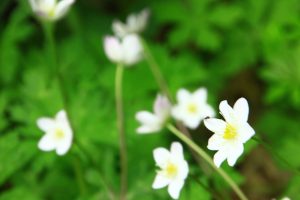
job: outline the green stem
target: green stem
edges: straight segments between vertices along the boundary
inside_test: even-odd
[[[149,47],[144,39],[140,37],[144,50],[145,60],[146,60],[151,71],[162,93],[166,94],[171,103],[175,103],[170,93],[170,91],[166,82],[160,70],[160,68],[153,56]],[[207,165],[206,165],[201,162],[201,158],[198,157],[192,149],[191,152],[192,156],[201,169],[207,174],[210,174],[210,172]],[[176,120],[176,125],[178,126],[182,133],[184,133],[188,138],[192,139],[192,137],[188,130],[181,122],[177,121]]]
[[[47,53],[46,51],[46,56],[48,56],[49,72],[49,76],[50,76],[49,80],[56,76],[56,71],[58,70],[57,63],[57,57],[55,49],[55,42],[54,35],[55,27],[53,23],[44,22],[42,25],[45,37],[47,47],[46,45],[46,47]]]
[[[83,175],[81,166],[77,156],[75,156],[73,162],[74,167],[74,171],[76,176],[77,181],[81,195],[82,196],[84,196],[86,193],[86,188]]]
[[[218,173],[222,176],[224,180],[228,183],[238,196],[241,200],[247,200],[247,198],[238,186],[223,169],[216,167],[216,166],[210,156],[201,148],[186,136],[177,129],[171,124],[168,124],[167,127],[171,132],[183,141],[191,148],[201,157]]]
[[[147,44],[146,41],[141,38],[139,39],[141,40],[144,50],[145,60],[146,60],[153,75],[156,80],[157,83],[160,88],[160,89],[172,102],[172,97],[170,93],[169,89],[165,80],[159,68],[159,66],[154,58],[151,53],[150,49]]]
[[[120,149],[119,147],[120,155],[120,161],[121,175],[120,182],[121,186],[120,199],[122,200],[126,199],[127,187],[127,176],[128,172],[127,165],[127,155],[126,140],[124,124],[123,101],[122,103],[122,83],[124,67],[120,64],[119,63],[116,70],[115,83],[115,91],[116,107],[117,123],[117,127],[119,135],[119,143]]]
[[[74,125],[71,116],[68,101],[68,97],[66,88],[64,86],[64,82],[63,77],[60,73],[57,61],[57,56],[55,48],[54,27],[55,29],[54,24],[48,23],[43,23],[43,28],[46,40],[47,48],[48,46],[49,61],[48,61],[50,64],[49,69],[51,69],[49,75],[50,73],[51,78],[54,77],[57,79],[63,103],[63,106],[66,112],[68,120],[69,120],[70,126],[73,131],[73,135],[77,135],[75,133]],[[110,199],[114,199],[113,196],[113,192],[112,191],[106,182],[101,172],[100,173],[103,180],[102,181],[103,184],[107,190],[109,195],[113,197],[112,198]],[[86,152],[79,143],[77,140],[76,145],[81,146],[80,150],[81,149],[86,156]],[[83,177],[83,173],[79,176]],[[78,187],[86,187],[84,186],[78,185],[80,186]],[[96,164],[94,166],[97,168]],[[84,184],[84,182],[81,183]]]

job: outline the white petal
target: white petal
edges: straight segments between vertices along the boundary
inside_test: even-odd
[[[240,138],[243,143],[244,143],[250,139],[255,133],[254,129],[247,123],[246,123],[238,129]]]
[[[66,154],[70,148],[72,143],[71,139],[72,140],[73,139],[68,138],[67,139],[59,144],[59,146],[57,146],[56,151],[57,154],[61,156]]]
[[[170,183],[168,187],[168,191],[170,195],[173,199],[178,199],[179,197],[180,192],[184,184],[184,181],[182,180],[174,180],[174,181]]]
[[[137,16],[136,14],[130,14],[127,18],[127,25],[129,28],[131,32],[137,31],[136,30],[138,25]]]
[[[39,8],[40,9],[46,11],[48,11],[54,8],[56,4],[56,0],[37,0],[37,5]]]
[[[179,163],[178,162],[179,171],[177,177],[178,178],[183,180],[187,178],[189,170],[188,165],[188,163],[184,160],[182,161]]]
[[[34,12],[38,10],[38,6],[36,0],[29,0],[30,4],[31,7]]]
[[[227,152],[222,150],[219,150],[214,156],[213,160],[216,166],[219,167],[220,167],[221,163],[227,158]]]
[[[206,88],[201,88],[197,90],[193,93],[193,98],[199,102],[202,102],[203,103],[207,101],[207,92]]]
[[[230,147],[230,149],[227,159],[228,163],[230,166],[234,166],[234,165],[239,157],[240,157],[243,152],[244,148],[242,143],[235,143],[237,144],[232,144],[234,145]]]
[[[156,127],[152,126],[152,127],[145,125],[143,125],[141,126],[136,129],[136,132],[140,134],[144,134],[155,133],[161,130],[161,127]]]
[[[196,116],[187,116],[189,115],[185,116],[184,117],[182,120],[185,126],[186,126],[191,129],[196,129],[200,124],[203,119],[203,118],[200,117],[200,118]]]
[[[208,119],[204,119],[204,124],[206,127],[208,129],[213,132],[218,133],[223,133],[226,128],[226,122],[225,122],[222,120],[214,118],[210,118]]]
[[[140,32],[144,30],[147,24],[149,16],[150,16],[150,12],[149,9],[145,8],[147,9],[142,10],[138,16],[138,25],[137,29],[139,29],[136,31]]]
[[[42,117],[43,118],[39,118],[37,121],[37,126],[42,130],[45,132],[47,132],[55,127],[55,122],[54,120],[50,118]]]
[[[67,114],[65,110],[60,110],[56,115],[55,117],[56,121],[61,122],[59,121],[63,122],[67,121]]]
[[[153,189],[158,189],[162,188],[166,186],[170,183],[170,179],[166,178],[166,177],[159,174],[157,174],[153,183],[152,186]]]
[[[180,106],[181,105],[175,105],[171,110],[171,114],[175,119],[180,120],[181,120],[182,116],[182,112]]]
[[[150,129],[158,129],[160,127],[161,123],[159,118],[155,115],[154,114],[147,111],[141,111],[137,113],[135,117],[136,117],[136,121],[137,120],[143,125],[141,126],[146,126]]]
[[[121,38],[122,38],[126,35],[128,34],[127,28],[125,24],[124,24],[118,20],[115,20],[112,25],[112,27],[114,34]]]
[[[128,65],[132,65],[139,61],[142,57],[142,48],[143,50],[139,37],[136,35],[132,34],[124,37],[122,44],[122,49],[124,57],[123,56],[124,62],[124,64]]]
[[[218,134],[214,134],[213,137],[212,135],[208,141],[208,146],[206,147],[210,150],[220,150],[223,146],[225,141],[224,140],[222,135]]]
[[[158,166],[164,168],[162,167],[166,164],[170,157],[170,153],[167,149],[163,148],[159,147],[161,148],[158,148],[154,149],[153,153],[154,159],[156,163]]]
[[[177,99],[179,103],[180,105],[180,103],[190,101],[191,97],[191,94],[185,89],[179,89],[177,93]]]
[[[50,151],[55,149],[56,148],[56,144],[54,140],[52,139],[51,135],[47,134],[45,134],[41,139],[38,144],[38,148],[43,151]]]
[[[183,148],[181,144],[178,142],[173,142],[171,145],[171,151],[170,151],[172,155],[173,156],[177,158],[179,160],[184,160],[183,152]]]
[[[123,55],[122,48],[120,42],[116,37],[106,36],[104,40],[104,48],[106,56],[113,62],[117,62],[115,63],[121,62]]]
[[[231,124],[235,124],[236,122],[234,110],[229,105],[227,101],[225,100],[221,102],[219,106],[220,111],[224,118],[225,118],[226,122],[230,123]]]
[[[249,109],[248,103],[246,99],[245,98],[241,98],[239,99],[238,99],[234,105],[234,107],[233,108],[237,116],[239,121],[247,122],[248,119]]]
[[[204,110],[202,114],[201,112],[202,118],[210,117],[214,117],[215,115],[215,111],[214,110],[210,105],[206,104]]]
[[[154,103],[154,105],[153,107],[155,115],[156,115],[164,120],[169,116],[171,108],[171,104],[167,97],[163,95],[158,94]]]
[[[55,19],[58,19],[62,17],[66,14],[70,7],[75,1],[76,0],[62,0],[58,2],[56,7],[55,10]]]

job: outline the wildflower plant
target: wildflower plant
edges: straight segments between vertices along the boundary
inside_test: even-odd
[[[296,1],[271,1],[213,2],[208,0],[194,1],[149,1],[138,2],[114,1],[36,0],[14,1],[3,0],[0,4],[0,122],[0,199],[9,200],[20,199],[51,199],[55,200],[68,199],[132,200],[137,199],[204,199],[299,199],[299,127],[298,59],[299,49],[298,5]],[[135,12],[125,17],[130,9]],[[51,112],[54,116],[46,117]]]

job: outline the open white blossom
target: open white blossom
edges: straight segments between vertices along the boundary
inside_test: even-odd
[[[182,145],[178,142],[172,142],[170,151],[164,148],[156,148],[153,152],[154,157],[156,164],[160,169],[158,171],[152,186],[154,190],[155,189],[159,189],[168,186],[168,192],[173,199],[178,199],[181,190],[188,175],[189,167],[188,169],[188,164],[184,158]]]
[[[172,114],[175,119],[180,120],[188,127],[192,129],[193,129],[197,128],[203,119],[207,117],[212,117],[216,114],[215,113],[213,109],[207,102],[207,91],[205,88],[201,88],[192,93],[191,93],[184,89],[180,89],[177,93],[177,98],[178,104],[174,106],[172,110]]]
[[[40,18],[44,20],[50,21],[54,21],[59,19],[63,17],[68,11],[73,3],[76,1],[74,0],[60,0],[59,2],[56,0],[29,0],[31,7],[34,13]]]
[[[163,127],[170,115],[171,108],[171,104],[167,97],[161,95],[157,95],[156,99],[153,106],[154,113],[153,113],[146,111],[141,111],[136,114],[136,118],[141,124],[141,125],[137,130],[137,132],[142,134],[145,133],[151,133],[160,131]]]
[[[219,167],[223,161],[227,159],[228,164],[232,167],[243,152],[244,148],[243,144],[249,140],[255,133],[252,127],[247,122],[248,118],[249,108],[247,100],[245,98],[241,98],[236,101],[233,108],[229,106],[226,100],[221,102],[219,106],[220,112],[226,121],[218,119],[212,118],[203,120],[205,125],[209,130],[215,133],[208,141],[208,149],[218,151],[214,156],[214,162],[217,167]]]
[[[148,9],[145,9],[140,12],[141,13],[135,14],[130,14],[127,18],[127,19],[126,23],[122,23],[121,21],[117,20],[114,21],[112,27],[113,30],[115,34],[116,35],[121,38],[129,34],[140,34],[146,27],[149,16],[150,13]]]
[[[57,113],[55,118],[54,119],[46,117],[39,118],[37,121],[37,124],[40,129],[45,132],[45,134],[41,139],[38,144],[39,149],[43,151],[49,151],[56,150],[57,155],[63,155],[67,153],[71,146],[73,137],[73,132],[69,124],[69,122],[65,111],[63,110],[62,110]]]
[[[104,49],[107,56],[112,62],[116,63],[120,63],[124,65],[129,66],[134,64],[141,60],[143,53],[143,49],[140,40],[138,36],[134,34],[130,34],[132,35],[128,35],[121,39],[118,38],[113,36],[106,36],[104,40]]]

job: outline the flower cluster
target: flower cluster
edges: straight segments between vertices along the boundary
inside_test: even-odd
[[[110,61],[115,62],[113,63],[121,64],[125,66],[131,66],[135,64],[142,59],[143,55],[143,49],[141,41],[139,35],[145,28],[148,20],[149,12],[146,8],[145,10],[138,14],[134,14],[130,15],[127,19],[127,23],[125,24],[118,20],[114,20],[112,27],[115,36],[106,36],[104,39],[104,49],[106,54]]]
[[[166,125],[171,117],[183,123],[187,128],[196,129],[203,120],[206,128],[215,133],[209,138],[207,149],[217,151],[213,159],[214,163],[218,168],[226,159],[229,166],[234,166],[237,160],[242,154],[244,150],[244,144],[256,133],[248,122],[249,108],[247,100],[243,98],[238,99],[232,108],[226,100],[221,102],[219,106],[220,113],[224,118],[224,120],[213,118],[216,114],[212,106],[208,104],[206,88],[202,87],[192,93],[187,90],[182,88],[178,90],[176,97],[177,102],[173,105],[169,99],[164,95],[158,94],[154,102],[152,113],[144,110],[136,113],[136,119],[140,124],[136,131],[140,134],[147,134],[161,131]],[[116,19],[112,26],[115,36],[106,36],[104,40],[104,49],[108,59],[117,64],[128,66],[132,66],[143,58],[143,48],[139,34],[145,29],[149,15],[149,10],[146,9],[139,13],[130,15],[125,24]],[[152,187],[154,189],[159,189],[164,187],[168,187],[168,192],[173,199],[178,199],[182,188],[188,175],[189,171],[188,162],[184,159],[183,146],[178,142],[173,142],[169,150],[161,147],[154,149],[153,154],[155,162],[158,168]],[[37,123],[38,127],[45,133],[38,143],[38,148],[44,151],[51,151],[55,150],[58,155],[65,155],[71,147],[73,138],[73,131],[70,125],[66,112],[62,110],[56,114],[54,119],[46,117],[38,118]],[[58,2],[55,0],[29,0],[34,13],[43,20],[54,21],[59,19],[65,15],[75,0],[62,0]]]

